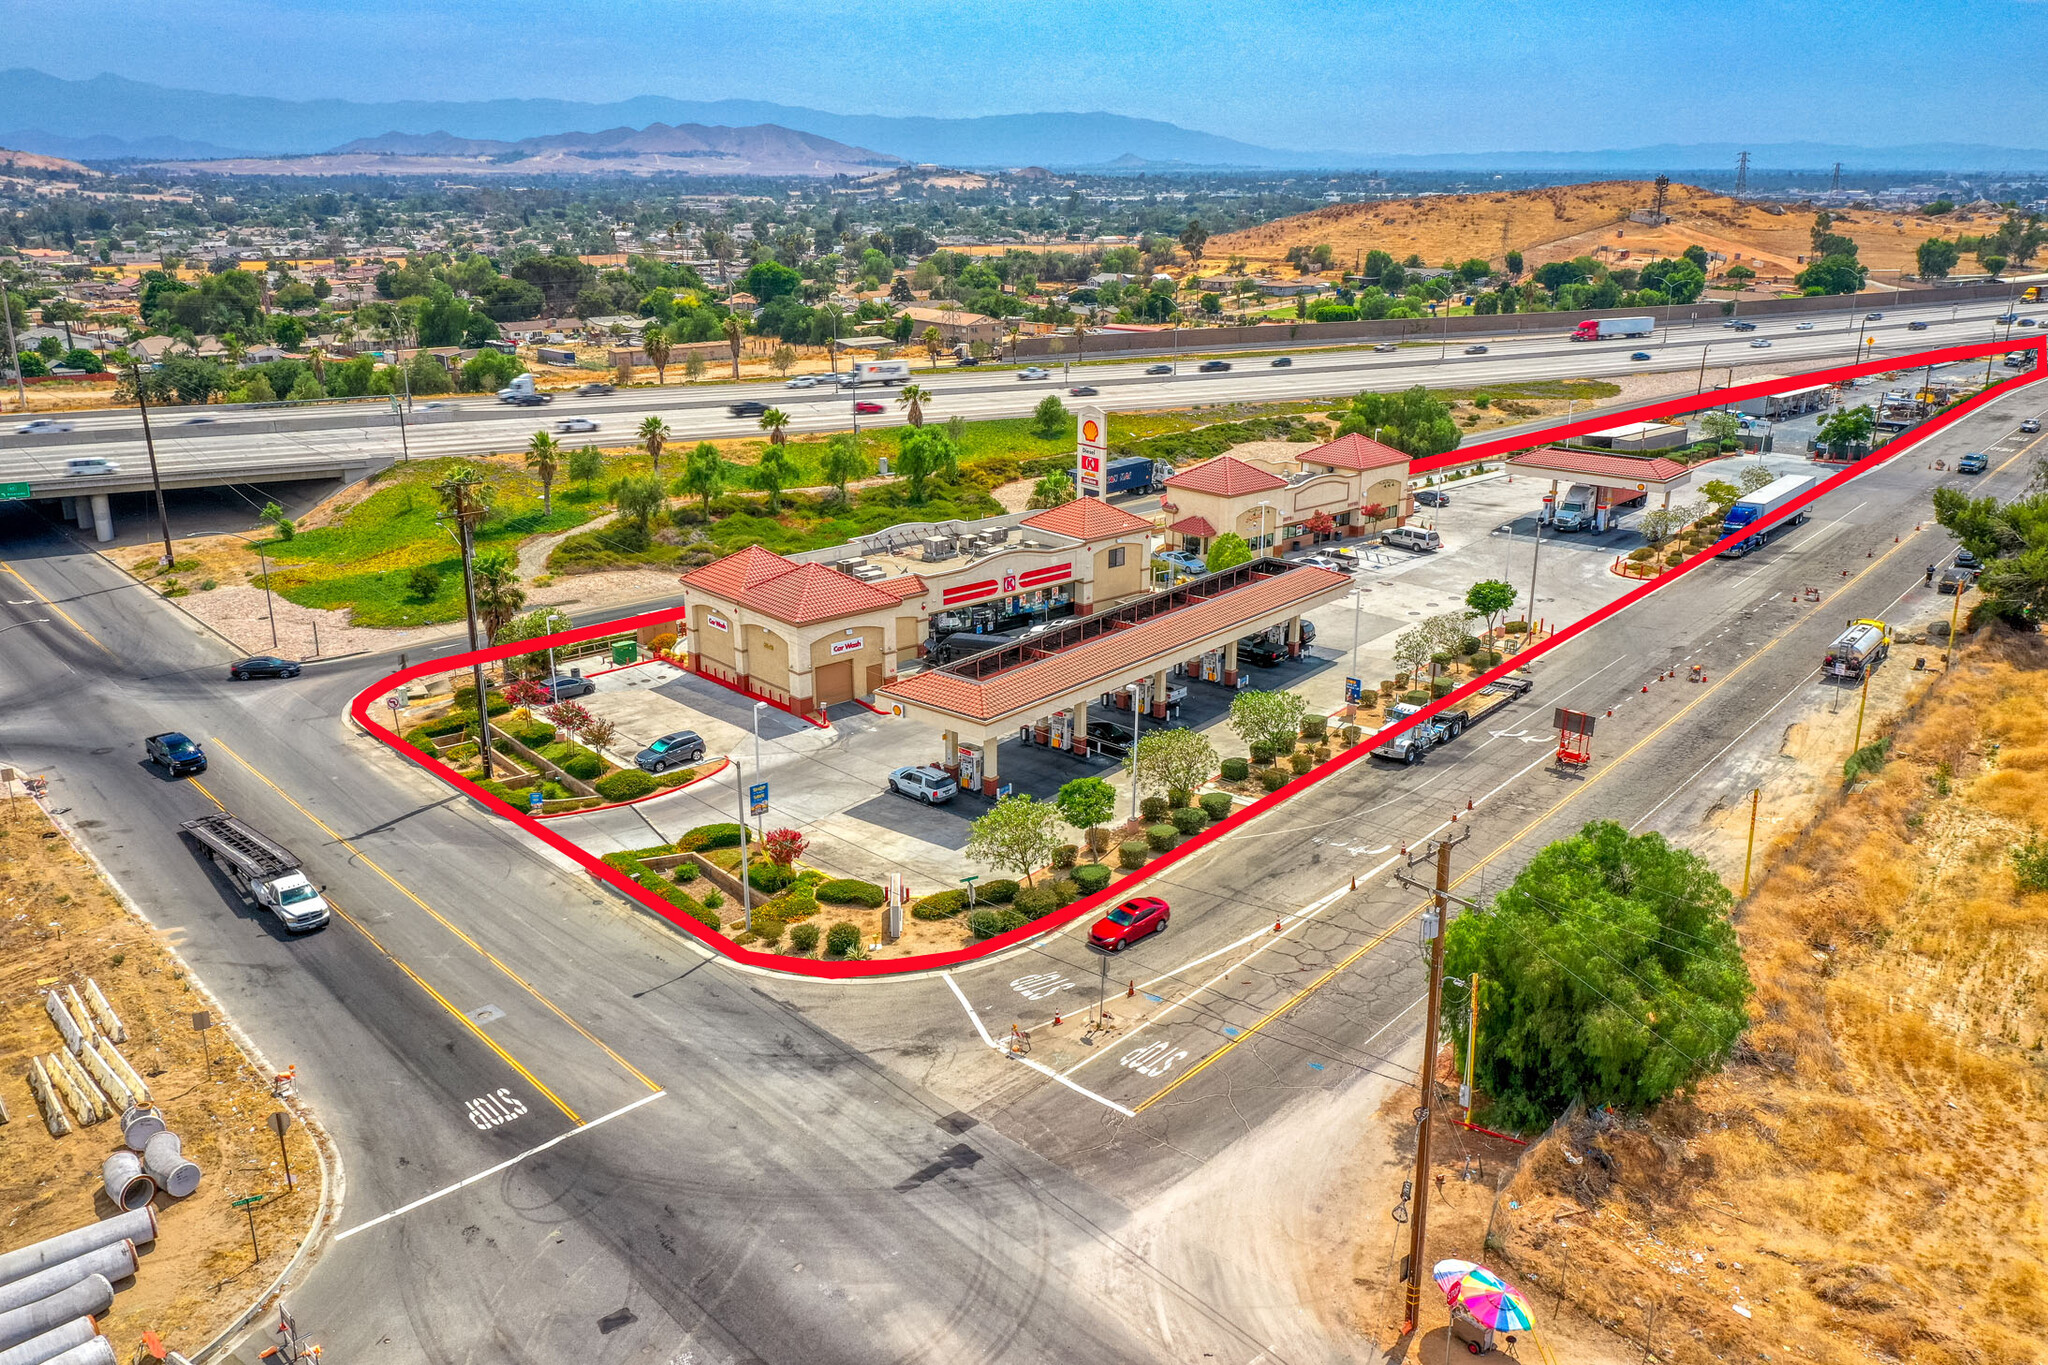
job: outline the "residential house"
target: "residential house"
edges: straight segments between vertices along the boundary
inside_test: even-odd
[[[1000,320],[980,314],[956,309],[924,305],[907,305],[898,314],[911,319],[913,339],[920,338],[927,327],[935,327],[948,345],[979,342],[996,343],[1003,335],[1003,325]]]

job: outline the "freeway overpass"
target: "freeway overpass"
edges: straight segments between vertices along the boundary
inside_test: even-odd
[[[915,382],[933,393],[927,413],[976,419],[1025,416],[1049,392],[1065,397],[1069,382],[1093,385],[1103,407],[1128,410],[1328,398],[1368,388],[1471,387],[1520,381],[1719,368],[1762,363],[1789,368],[1848,362],[1871,337],[1870,356],[2033,333],[1994,323],[2003,302],[1886,305],[1881,321],[1865,321],[1868,296],[1821,318],[1760,318],[1753,333],[1685,319],[1647,339],[1572,344],[1559,330],[1474,340],[1408,341],[1390,354],[1362,348],[1295,348],[1282,368],[1263,356],[1236,359],[1229,371],[1204,373],[1184,358],[1170,375],[1147,375],[1160,356],[1092,363],[1044,381],[1022,381],[1018,368],[987,366],[919,374]],[[198,487],[320,479],[351,481],[395,460],[511,452],[523,449],[530,435],[567,417],[588,417],[600,426],[588,440],[625,445],[644,416],[660,415],[676,441],[757,435],[755,419],[731,417],[727,406],[745,397],[770,402],[793,415],[789,431],[807,433],[900,424],[905,418],[879,389],[861,395],[884,399],[885,413],[856,418],[850,396],[830,389],[790,389],[759,381],[634,389],[601,397],[558,396],[545,410],[505,407],[484,396],[417,405],[403,423],[381,406],[326,404],[294,411],[218,407],[160,409],[154,424],[157,460],[166,487]],[[112,410],[79,415],[70,433],[0,435],[0,484],[26,486],[28,498],[67,498],[66,514],[110,540],[117,495],[149,489],[148,462],[136,411]],[[67,475],[67,459],[99,455],[121,466],[114,475]],[[1463,354],[1467,344],[1488,347],[1482,355]]]

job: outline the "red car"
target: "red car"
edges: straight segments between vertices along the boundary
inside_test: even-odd
[[[1135,898],[1112,910],[1094,925],[1088,937],[1091,945],[1114,953],[1151,934],[1166,929],[1171,909],[1165,900],[1150,896]]]
[[[860,400],[855,402],[853,407],[856,414],[882,414],[885,410],[881,403],[871,400]]]

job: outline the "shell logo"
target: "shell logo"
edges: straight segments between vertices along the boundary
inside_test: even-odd
[[[1086,444],[1096,444],[1100,442],[1101,436],[1101,430],[1099,422],[1091,418],[1084,421],[1081,425],[1081,441]]]

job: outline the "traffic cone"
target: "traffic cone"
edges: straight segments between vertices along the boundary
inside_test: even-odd
[[[1060,1012],[1056,1009],[1053,1021],[1053,1026],[1057,1026],[1061,1025],[1063,1021]]]
[[[1471,812],[1474,808],[1474,802],[1470,799],[1468,799],[1466,810]]]
[[[1282,925],[1281,918],[1276,915],[1276,919],[1273,931],[1275,934],[1282,932]]]

